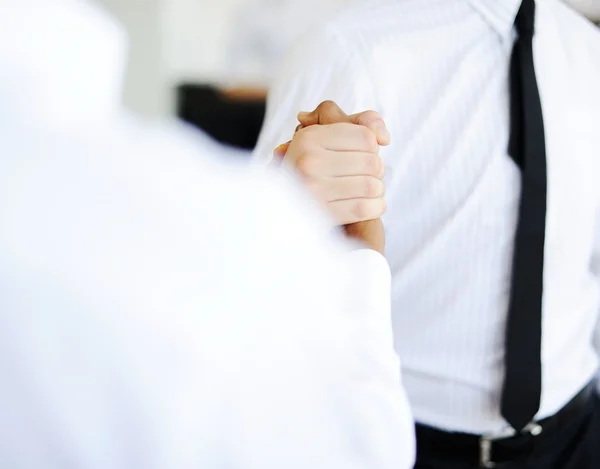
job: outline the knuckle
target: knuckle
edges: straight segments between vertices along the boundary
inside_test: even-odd
[[[361,133],[361,137],[365,144],[368,150],[376,153],[378,150],[378,142],[375,133],[368,128],[363,126],[358,126],[357,128]]]
[[[315,169],[316,163],[315,158],[310,155],[305,153],[301,155],[297,158],[295,162],[295,166],[296,170],[304,176],[309,176],[315,173]]]
[[[370,153],[366,153],[364,159],[364,170],[366,174],[374,177],[378,177],[382,172],[382,168],[383,164],[380,157],[376,154]]]
[[[354,218],[358,221],[364,221],[369,220],[376,219],[383,215],[385,211],[385,203],[381,197],[376,199],[361,199],[357,200],[353,207],[352,214]]]
[[[317,134],[317,127],[307,127],[305,128],[301,128],[297,130],[292,140],[299,152],[304,153],[308,151],[317,144],[318,139]]]
[[[330,113],[336,111],[338,108],[337,104],[330,100],[325,100],[327,101],[323,101],[317,108],[317,112],[318,111],[325,113]]]
[[[320,126],[310,126],[306,127],[299,128],[296,135],[300,139],[304,142],[308,144],[313,143],[318,140],[319,130]]]
[[[331,216],[335,219],[338,224],[343,225],[359,221],[354,214],[354,206],[355,200],[338,200],[334,201],[330,201],[326,202],[327,209]]]
[[[356,201],[353,207],[352,214],[355,219],[359,221],[369,220],[373,215],[371,206],[372,204],[367,200],[360,199]]]
[[[382,181],[374,177],[365,177],[363,181],[363,193],[364,197],[369,198],[375,198],[381,196],[383,192],[384,188]]]
[[[369,123],[374,122],[379,120],[383,120],[379,113],[373,110],[370,110],[363,112],[360,117],[361,124],[362,122]]]

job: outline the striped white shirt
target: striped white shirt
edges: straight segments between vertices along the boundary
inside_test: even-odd
[[[380,152],[387,166],[386,183],[388,209],[384,219],[387,235],[387,256],[393,271],[393,310],[396,346],[402,360],[404,380],[417,421],[444,429],[477,433],[494,431],[507,425],[500,415],[499,400],[503,377],[504,335],[520,185],[520,172],[507,154],[509,127],[508,71],[514,36],[513,23],[520,0],[377,0],[357,2],[304,40],[287,61],[271,94],[265,127],[255,157],[267,160],[275,146],[291,138],[297,112],[310,110],[327,98],[335,101],[347,112],[375,109],[384,115],[394,143]],[[543,393],[539,419],[555,413],[593,377],[598,363],[591,339],[599,312],[600,224],[600,142],[597,131],[600,120],[600,34],[593,25],[558,0],[539,0],[534,54],[546,126],[549,180],[543,331]]]

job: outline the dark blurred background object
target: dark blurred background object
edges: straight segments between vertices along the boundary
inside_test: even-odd
[[[256,145],[266,111],[266,91],[259,89],[242,89],[224,90],[211,85],[185,83],[177,86],[177,116],[186,122],[202,130],[221,143],[237,148],[251,151]]]

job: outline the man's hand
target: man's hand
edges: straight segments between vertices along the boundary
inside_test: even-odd
[[[312,125],[326,125],[338,123],[350,123],[364,126],[372,130],[377,137],[378,144],[382,146],[387,146],[390,142],[390,136],[384,121],[378,113],[374,111],[367,111],[351,115],[348,115],[332,101],[325,101],[318,106],[313,112],[302,112],[298,114],[298,119],[300,123],[296,128],[295,132]],[[291,141],[288,141],[275,149],[274,153],[277,157],[281,158],[285,157]]]
[[[284,161],[296,168],[308,187],[322,202],[351,238],[357,239],[371,248],[383,253],[384,245],[384,232],[380,217],[385,211],[383,178],[384,167],[379,155],[379,146],[389,144],[390,136],[381,117],[376,112],[370,111],[348,116],[333,102],[324,102],[312,113],[300,113],[298,117],[300,122],[293,140],[275,151],[285,154]]]

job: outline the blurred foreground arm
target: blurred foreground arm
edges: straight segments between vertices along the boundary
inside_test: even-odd
[[[0,468],[18,469],[410,469],[414,453],[413,427],[392,342],[390,310],[390,271],[382,256],[371,250],[355,250],[331,236],[325,215],[285,176],[216,163],[226,159],[225,150],[202,138],[174,128],[151,128],[124,116],[117,99],[120,68],[112,22],[86,1],[14,0],[0,4],[0,101],[4,105],[0,118],[0,401]]]
[[[81,152],[62,147],[59,154],[48,154],[47,182],[41,188],[35,174],[20,174],[18,197],[3,198],[3,235],[12,241],[1,248],[2,295],[0,313],[0,414],[3,422],[0,443],[0,464],[11,469],[63,468],[68,460],[74,468],[240,469],[329,468],[409,469],[413,454],[412,422],[400,381],[400,367],[393,349],[390,319],[390,273],[384,257],[370,250],[346,252],[324,234],[327,230],[310,207],[284,183],[261,178],[247,180],[231,169],[212,174],[210,168],[187,161],[176,173],[178,178],[160,176],[169,168],[157,156],[149,158],[150,145],[139,149],[144,158],[145,181],[155,181],[159,186],[135,187],[119,176],[118,167],[133,158],[112,146],[107,168],[97,154],[95,177],[87,179],[65,155],[81,158]],[[206,201],[212,187],[226,190],[231,201],[220,205],[217,213]],[[164,160],[181,164],[170,150]],[[239,220],[245,220],[244,233],[234,230]],[[17,152],[20,160],[29,154]],[[45,220],[54,220],[49,230]],[[12,177],[4,170],[2,179]]]
[[[373,250],[348,250],[344,242],[330,237],[324,217],[286,180],[262,172],[252,175],[239,168],[218,166],[170,137],[165,138],[125,127],[98,139],[76,136],[47,142],[32,129],[21,135],[13,128],[8,154],[0,166],[2,232],[0,236],[0,407],[0,466],[21,469],[105,468],[118,469],[332,469],[410,469],[414,452],[413,425],[400,379],[400,365],[393,349],[390,312],[390,273],[385,259]],[[210,145],[206,153],[219,151]]]

